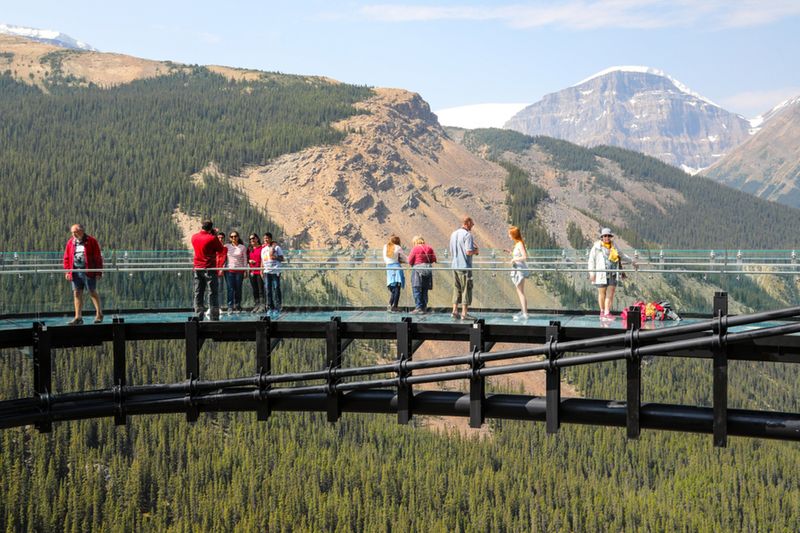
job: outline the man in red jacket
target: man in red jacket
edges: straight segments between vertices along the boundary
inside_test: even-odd
[[[193,235],[191,240],[194,251],[193,267],[194,293],[194,311],[200,320],[204,318],[205,304],[205,294],[206,284],[209,288],[209,315],[211,320],[218,320],[220,314],[218,293],[217,256],[226,250],[217,238],[213,230],[213,221],[204,219],[201,231]]]
[[[66,271],[66,279],[72,282],[75,317],[69,324],[78,325],[83,323],[82,315],[83,293],[85,288],[89,290],[91,300],[96,312],[94,323],[99,323],[103,321],[103,316],[100,298],[96,290],[96,281],[102,276],[103,260],[99,244],[96,239],[86,233],[83,224],[74,224],[71,228],[72,237],[67,241],[63,258],[63,265]]]

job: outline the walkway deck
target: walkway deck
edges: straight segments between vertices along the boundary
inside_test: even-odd
[[[269,315],[273,321],[288,322],[325,322],[335,316],[341,318],[342,322],[379,323],[397,323],[410,316],[415,324],[468,324],[472,322],[453,319],[448,311],[443,310],[423,315],[404,313],[389,313],[383,310],[369,309],[315,310],[289,309],[278,315]],[[617,313],[613,320],[600,319],[597,314],[581,314],[573,311],[561,313],[554,311],[532,312],[527,320],[512,320],[513,311],[478,311],[469,311],[477,319],[482,319],[486,325],[508,325],[545,327],[552,321],[559,321],[565,328],[607,329],[615,333],[625,330],[626,324]],[[157,323],[184,323],[193,315],[190,309],[153,312],[139,312],[135,311],[116,313],[108,312],[104,323],[111,323],[114,318],[119,318],[130,324]],[[50,327],[67,325],[72,317],[70,313],[40,315],[0,316],[0,330],[29,328],[33,322],[40,322]],[[667,320],[646,322],[642,330],[659,329],[695,323],[709,318],[687,318],[680,321]],[[267,315],[244,312],[229,315],[223,312],[219,322],[250,322]],[[729,331],[734,332],[789,323],[784,321],[769,321],[744,326],[732,327]],[[87,311],[83,327],[92,326],[93,314]]]

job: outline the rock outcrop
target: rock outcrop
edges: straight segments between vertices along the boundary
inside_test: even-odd
[[[244,190],[254,205],[263,206],[269,215],[284,227],[287,240],[304,238],[310,247],[380,247],[392,233],[398,234],[406,246],[414,235],[422,235],[435,246],[446,246],[449,235],[458,225],[460,214],[469,214],[478,222],[475,230],[478,241],[484,247],[505,245],[506,213],[503,169],[472,154],[449,138],[424,100],[417,94],[397,89],[376,89],[374,97],[355,106],[365,112],[334,125],[348,135],[340,145],[311,148],[279,157],[266,166],[250,168],[232,180]]]

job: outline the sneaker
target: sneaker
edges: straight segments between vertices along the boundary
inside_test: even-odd
[[[459,320],[460,318],[459,314],[454,312],[452,314],[451,312],[451,317],[456,320]]]
[[[460,320],[476,320],[476,317],[467,313],[467,314],[462,315],[460,316]]]
[[[419,308],[415,308],[409,313],[412,314],[424,314],[425,312],[423,309]]]
[[[513,316],[513,320],[516,321],[524,321],[528,319],[529,315],[526,313],[518,313]]]
[[[102,323],[104,319],[104,315],[101,314],[96,316],[93,322],[96,324]]]
[[[81,318],[75,318],[67,323],[69,324],[67,325],[82,325],[83,323],[83,319]]]

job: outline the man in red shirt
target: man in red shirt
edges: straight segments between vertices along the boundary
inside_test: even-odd
[[[71,228],[72,237],[67,241],[63,258],[63,265],[66,272],[66,279],[72,282],[75,317],[69,322],[70,326],[83,324],[82,313],[83,297],[83,290],[88,288],[96,313],[94,323],[99,323],[103,321],[103,316],[99,294],[96,290],[96,281],[102,276],[103,260],[98,242],[91,236],[85,233],[85,227],[81,224],[73,224]]]
[[[201,231],[193,235],[191,240],[194,251],[193,265],[194,311],[200,320],[204,318],[205,304],[205,296],[206,284],[209,288],[209,307],[211,320],[218,320],[220,314],[218,293],[217,256],[226,250],[214,234],[212,220],[203,220]]]

